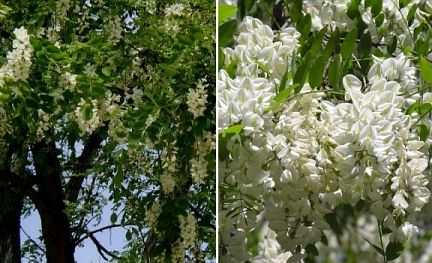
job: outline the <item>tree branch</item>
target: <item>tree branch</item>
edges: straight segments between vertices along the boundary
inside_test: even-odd
[[[24,227],[20,226],[21,231],[25,234],[30,241],[40,250],[45,254],[46,254],[46,250],[41,247],[38,243],[29,236],[23,228]]]
[[[105,226],[98,229],[96,229],[92,231],[85,233],[84,237],[79,238],[75,243],[77,245],[79,244],[86,239],[92,235],[96,233],[104,231],[110,229],[118,227],[122,227],[130,225],[133,225],[131,224],[113,224],[111,225]]]
[[[43,205],[42,199],[38,191],[35,190],[31,184],[29,184],[18,175],[11,172],[12,171],[5,170],[1,169],[3,170],[0,170],[0,181],[2,181],[17,189],[29,197],[35,204],[36,205]]]
[[[101,245],[101,243],[97,240],[93,234],[90,234],[89,236],[90,238],[96,246],[97,250],[104,260],[108,261],[109,259],[105,256],[107,255],[111,257],[116,259],[120,259],[121,258],[111,252]]]
[[[92,158],[96,152],[99,148],[103,140],[101,133],[106,130],[106,126],[103,126],[91,134],[84,147],[82,154],[78,158],[76,163],[74,166],[74,171],[78,174],[83,173],[92,166]],[[71,177],[68,184],[66,188],[66,200],[74,203],[77,199],[83,183],[85,176],[77,176],[75,177]]]

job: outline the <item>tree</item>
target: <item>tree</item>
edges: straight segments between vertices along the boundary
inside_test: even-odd
[[[222,262],[242,261],[259,262],[387,262],[395,260],[402,262],[425,262],[429,260],[421,254],[430,244],[430,233],[420,227],[426,220],[418,220],[419,212],[429,201],[428,179],[430,163],[431,84],[432,65],[430,20],[432,7],[429,1],[296,1],[239,1],[234,5],[220,4],[219,22],[220,68],[218,79],[218,99],[220,219],[219,244]]]
[[[126,262],[182,261],[186,258],[199,262],[215,256],[215,148],[214,137],[215,95],[214,2],[205,0],[179,1],[86,1],[66,0],[65,1],[3,1],[0,5],[0,112],[1,122],[0,181],[1,185],[0,254],[3,262],[20,262],[19,236],[20,215],[32,213],[35,208],[41,218],[43,246],[26,241],[22,256],[45,256],[48,262],[74,262],[74,249],[86,239],[92,240],[103,258]],[[117,227],[125,228],[128,242],[123,251],[112,251],[97,240],[95,234]],[[112,204],[111,225],[99,227],[102,208],[108,203]]]

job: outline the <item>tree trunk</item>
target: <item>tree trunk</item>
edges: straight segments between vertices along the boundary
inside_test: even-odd
[[[68,218],[65,213],[61,210],[57,208],[48,206],[47,209],[38,210],[40,214],[42,225],[42,232],[46,248],[47,263],[74,263],[74,246],[72,242]]]
[[[0,262],[9,263],[21,263],[20,238],[20,218],[21,212],[23,205],[23,196],[11,190],[6,186],[2,184],[0,187]]]
[[[65,211],[65,206],[63,201],[64,197],[61,179],[62,171],[58,158],[58,151],[55,146],[54,142],[43,142],[35,144],[32,150],[34,158],[34,163],[36,171],[36,181],[42,201],[35,203],[41,218],[42,232],[46,248],[47,263],[74,263],[74,251],[75,247],[72,241],[72,237],[71,233],[69,220]]]

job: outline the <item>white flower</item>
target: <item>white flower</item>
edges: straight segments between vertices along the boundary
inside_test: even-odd
[[[161,206],[158,202],[154,202],[149,210],[146,210],[145,215],[145,221],[147,222],[147,226],[151,228],[155,231],[156,231],[156,227],[159,215],[161,212]]]
[[[165,172],[160,177],[160,181],[162,188],[162,189],[165,194],[169,194],[173,192],[175,187],[176,183],[173,177],[169,174]]]
[[[187,94],[187,99],[188,111],[192,113],[195,119],[196,118],[202,116],[204,116],[204,112],[206,108],[207,100],[207,94],[206,87],[209,85],[204,83],[207,81],[205,79],[201,79],[198,83],[196,89],[189,89],[188,96]]]
[[[189,213],[186,218],[182,216],[179,216],[180,226],[180,235],[182,239],[183,243],[185,247],[189,247],[194,245],[197,235],[196,231],[197,223],[196,219],[193,215]]]
[[[182,16],[185,9],[185,7],[184,5],[180,3],[177,3],[166,7],[165,10],[165,16],[169,17],[174,16]]]

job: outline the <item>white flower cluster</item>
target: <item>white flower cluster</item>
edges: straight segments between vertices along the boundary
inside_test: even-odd
[[[115,44],[119,42],[122,38],[122,32],[123,30],[122,25],[122,21],[121,17],[117,16],[115,16],[110,18],[104,27],[104,29],[107,34],[110,41],[111,41]]]
[[[0,141],[3,141],[4,137],[12,131],[12,127],[11,122],[6,111],[3,107],[4,106],[0,105],[0,124],[1,122],[0,129]]]
[[[205,132],[204,136],[198,139],[194,147],[197,154],[197,156],[191,159],[190,162],[191,166],[190,170],[192,178],[193,178],[194,182],[199,183],[199,184],[204,183],[204,179],[208,176],[207,171],[207,167],[208,163],[205,158],[210,152],[210,151],[215,149],[214,135],[211,134],[211,132]]]
[[[173,192],[176,184],[174,177],[171,174],[167,173],[163,173],[160,177],[160,181],[163,191],[165,194],[169,194]]]
[[[300,89],[299,93],[280,106],[278,111],[266,111],[276,93],[287,66],[286,61],[297,47],[298,32],[291,28],[282,29],[278,39],[270,28],[258,20],[247,17],[239,26],[238,45],[233,49],[225,49],[227,65],[234,61],[237,66],[235,79],[231,78],[225,70],[220,71],[218,83],[218,105],[219,127],[226,128],[239,123],[243,125],[242,144],[233,136],[226,145],[230,155],[219,163],[220,178],[238,190],[225,193],[221,213],[221,243],[227,251],[222,257],[223,262],[243,261],[252,258],[246,244],[252,231],[262,228],[268,238],[260,238],[258,249],[259,257],[253,258],[252,262],[299,262],[304,255],[306,245],[319,242],[323,231],[330,228],[325,217],[342,204],[353,205],[362,201],[372,214],[381,221],[384,227],[391,230],[390,240],[403,242],[418,231],[412,223],[415,215],[428,201],[430,193],[427,188],[428,180],[425,174],[428,163],[426,146],[412,126],[417,119],[404,113],[409,102],[403,95],[412,91],[416,83],[415,71],[408,59],[402,55],[392,59],[377,58],[368,75],[368,82],[364,83],[352,74],[343,78],[345,100],[325,100],[325,92],[313,91],[307,83]],[[264,261],[265,255],[282,259],[279,261]],[[245,200],[253,204],[245,207]]]
[[[184,13],[185,7],[184,5],[180,3],[177,3],[166,7],[165,10],[165,16],[167,17],[178,16],[182,16]]]
[[[75,117],[78,125],[81,131],[81,132],[85,133],[90,134],[99,127],[102,123],[98,113],[98,101],[95,99],[91,101],[91,104],[87,103],[82,97],[79,103],[74,112]]]
[[[145,212],[145,221],[147,222],[147,226],[151,228],[153,231],[157,232],[156,226],[157,224],[158,218],[161,212],[161,207],[160,203],[156,202],[154,202],[151,207],[150,209]]]
[[[167,150],[162,153],[161,159],[163,172],[160,178],[160,182],[162,187],[162,189],[165,194],[169,194],[173,192],[176,184],[176,182],[173,176],[177,170],[176,166],[177,164],[177,159],[176,155],[178,149],[174,147],[174,148],[170,149],[169,151]],[[173,146],[175,143],[174,141]]]
[[[352,0],[339,0],[335,1],[323,0],[307,0],[303,2],[303,10],[306,14],[310,14],[312,19],[312,28],[318,31],[322,28],[327,25],[331,26],[332,29],[338,28],[341,30],[348,30],[353,26],[353,21],[348,17],[347,13],[348,7]]]
[[[196,229],[197,223],[196,219],[193,215],[189,213],[186,218],[183,216],[179,216],[180,228],[180,236],[182,240],[184,247],[189,247],[194,245],[197,235]]]
[[[207,85],[205,77],[198,82],[196,89],[189,89],[188,96],[187,94],[187,99],[188,111],[192,113],[195,119],[196,118],[204,115],[204,112],[206,108],[207,100],[207,93],[206,89]]]
[[[56,10],[58,14],[58,17],[62,20],[67,18],[67,12],[68,12],[72,5],[72,4],[70,0],[61,0],[56,2]]]
[[[172,262],[184,262],[185,252],[184,246],[182,242],[177,241],[177,242],[174,243],[171,248],[172,256]]]
[[[49,130],[50,126],[49,119],[49,115],[41,109],[38,109],[37,114],[38,112],[39,121],[37,131],[37,135],[39,138],[43,137],[44,133]]]
[[[32,64],[31,59],[33,48],[30,42],[29,36],[27,31],[23,26],[18,29],[14,30],[15,39],[13,41],[13,50],[7,54],[7,63],[0,70],[0,86],[4,86],[4,79],[9,78],[14,81],[19,81],[17,80],[25,81],[29,77],[31,64]]]
[[[70,72],[66,72],[62,74],[60,78],[60,85],[66,89],[72,92],[74,91],[77,83],[76,82],[77,75],[69,73]]]
[[[406,47],[414,45],[411,33],[419,26],[421,21],[427,22],[429,14],[422,11],[418,8],[416,9],[413,22],[407,25],[408,15],[411,8],[415,5],[425,4],[425,9],[432,11],[432,3],[428,0],[418,0],[408,1],[405,6],[401,7],[398,0],[383,0],[380,15],[382,15],[382,20],[381,24],[377,25],[371,6],[367,7],[366,0],[361,0],[360,3],[356,8],[359,12],[364,23],[367,25],[373,41],[376,42],[388,43],[391,37],[396,36],[400,43]],[[325,0],[305,0],[302,5],[304,14],[310,14],[312,19],[312,29],[317,31],[321,30],[324,26],[328,25],[333,29],[337,28],[342,31],[350,31],[356,23],[348,15],[348,8],[351,3],[351,0],[339,0],[335,1]]]
[[[117,103],[121,100],[119,95],[114,95],[109,91],[105,94],[105,98],[100,100],[94,99],[89,102],[82,98],[75,109],[74,114],[75,119],[82,133],[90,134],[103,124],[102,123],[111,117],[112,114],[115,118],[119,117],[114,114],[119,108]]]

